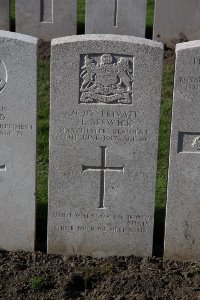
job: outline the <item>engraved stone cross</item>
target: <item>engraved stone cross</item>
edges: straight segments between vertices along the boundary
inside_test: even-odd
[[[104,204],[105,186],[105,173],[106,171],[124,172],[124,166],[120,167],[107,167],[106,164],[106,151],[107,147],[103,146],[100,146],[101,150],[101,166],[87,166],[83,165],[82,168],[82,172],[89,171],[99,171],[101,172],[100,179],[100,203],[98,208],[102,209],[105,208]]]
[[[114,27],[117,27],[118,25],[118,3],[119,5],[118,0],[115,0],[114,6],[115,4],[114,13]]]
[[[53,1],[55,0],[40,0],[40,22],[52,23],[53,21]]]

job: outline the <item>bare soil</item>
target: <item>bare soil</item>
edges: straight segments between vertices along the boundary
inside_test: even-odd
[[[46,60],[50,60],[50,56],[51,42],[46,42],[42,40],[39,40],[38,47],[38,55],[39,59]]]
[[[159,258],[119,257],[113,257],[106,259],[94,259],[90,257],[66,257],[49,255],[39,252],[35,253],[15,252],[17,253],[0,250],[0,299],[6,300],[43,300],[47,299],[56,300],[72,299],[83,300],[81,299],[90,300],[94,299],[103,300],[189,300],[200,299],[200,264],[166,261]]]
[[[184,34],[182,33],[180,33],[180,38],[178,39],[171,40],[171,41],[167,46],[165,43],[164,48],[164,63],[167,64],[174,64],[175,62],[175,50],[176,44],[186,42],[188,41]]]

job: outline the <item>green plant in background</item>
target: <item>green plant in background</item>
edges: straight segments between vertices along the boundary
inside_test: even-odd
[[[40,290],[44,287],[45,283],[45,278],[40,276],[35,276],[37,277],[34,277],[29,280],[28,287],[31,289],[36,290]]]
[[[146,37],[150,39],[152,38],[153,27],[154,11],[154,0],[148,0],[147,3],[147,10],[146,27]]]
[[[36,233],[38,246],[40,250],[46,250],[46,244],[45,240],[47,228],[47,210],[48,188],[48,174],[49,152],[49,115],[50,93],[50,65],[48,61],[39,60],[38,69],[38,120],[37,143],[37,155],[38,153],[37,162],[37,235]]]
[[[160,248],[160,243],[163,241],[164,237],[165,210],[167,193],[167,188],[168,166],[169,149],[170,139],[171,117],[172,104],[173,94],[173,84],[174,66],[169,64],[164,66],[163,71],[162,94],[161,100],[160,117],[160,128],[159,135],[158,154],[157,173],[156,196],[155,224],[155,229],[154,244],[156,248]],[[160,255],[163,253],[161,252],[156,253]]]
[[[11,31],[15,31],[15,0],[10,0],[10,19]]]
[[[170,139],[171,117],[172,104],[173,92],[173,83],[174,65],[165,65],[163,71],[162,95],[161,99],[160,120],[159,146],[158,149],[158,164],[157,181],[157,185],[156,196],[157,200],[156,207],[159,208],[164,208],[166,196],[167,177],[168,167],[168,163],[169,147]]]
[[[48,190],[47,184],[48,176],[48,165],[49,155],[48,146],[49,124],[49,113],[50,91],[50,67],[49,62],[40,60],[39,62],[38,77],[38,130],[37,143],[38,147],[37,174],[38,175],[37,188],[38,199],[42,202],[47,202]]]
[[[85,0],[78,0],[78,18],[77,16],[78,24],[78,28],[77,30],[78,34],[84,34],[85,24]]]

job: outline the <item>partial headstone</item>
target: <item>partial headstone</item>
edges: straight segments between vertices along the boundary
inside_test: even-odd
[[[169,46],[173,46],[180,41],[188,41],[193,40],[200,39],[200,20],[199,16],[200,6],[200,1],[198,0],[155,0],[154,20],[153,39],[165,43]]]
[[[0,30],[9,30],[10,28],[10,20],[9,15],[10,17],[9,6],[9,0],[0,0]]]
[[[116,255],[152,255],[152,250],[154,215],[154,207],[159,119],[159,114],[163,51],[162,44],[148,40],[126,36],[102,35],[85,35],[52,40],[51,83],[50,159],[49,180],[48,250],[49,253],[69,255],[89,255],[97,257],[102,257]]]
[[[97,0],[99,1],[91,0],[86,0],[86,11],[85,32],[89,34],[118,34],[131,35],[141,37],[145,37],[146,19],[147,0]]]
[[[76,34],[77,22],[77,1],[75,0],[24,0],[16,0],[16,31],[22,33],[32,35],[44,40],[45,41],[49,41],[54,38],[59,37]]]
[[[165,237],[165,257],[170,258],[188,260],[200,260],[200,199],[199,201],[200,187],[199,183],[200,177],[200,105],[199,99],[200,83],[200,41],[193,42],[178,44],[176,48],[176,66],[173,111],[170,158],[169,173],[168,192]]]
[[[32,37],[4,31],[0,31],[0,97],[1,101],[0,108],[0,208],[0,248],[8,250],[19,250],[34,251],[35,229],[35,215],[36,211],[35,206],[35,193],[36,161],[36,110],[37,88],[37,39]]]

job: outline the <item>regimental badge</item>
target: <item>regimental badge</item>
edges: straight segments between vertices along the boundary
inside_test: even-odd
[[[80,80],[80,103],[93,103],[116,104],[131,104],[133,96],[132,97],[133,83],[133,67],[134,69],[133,61],[133,57],[129,56],[124,56],[109,54],[104,54],[102,55],[81,55]]]
[[[3,90],[7,82],[7,69],[5,64],[1,59],[0,62],[0,92]]]
[[[200,150],[200,136],[199,136],[195,138],[192,145],[195,150]]]

